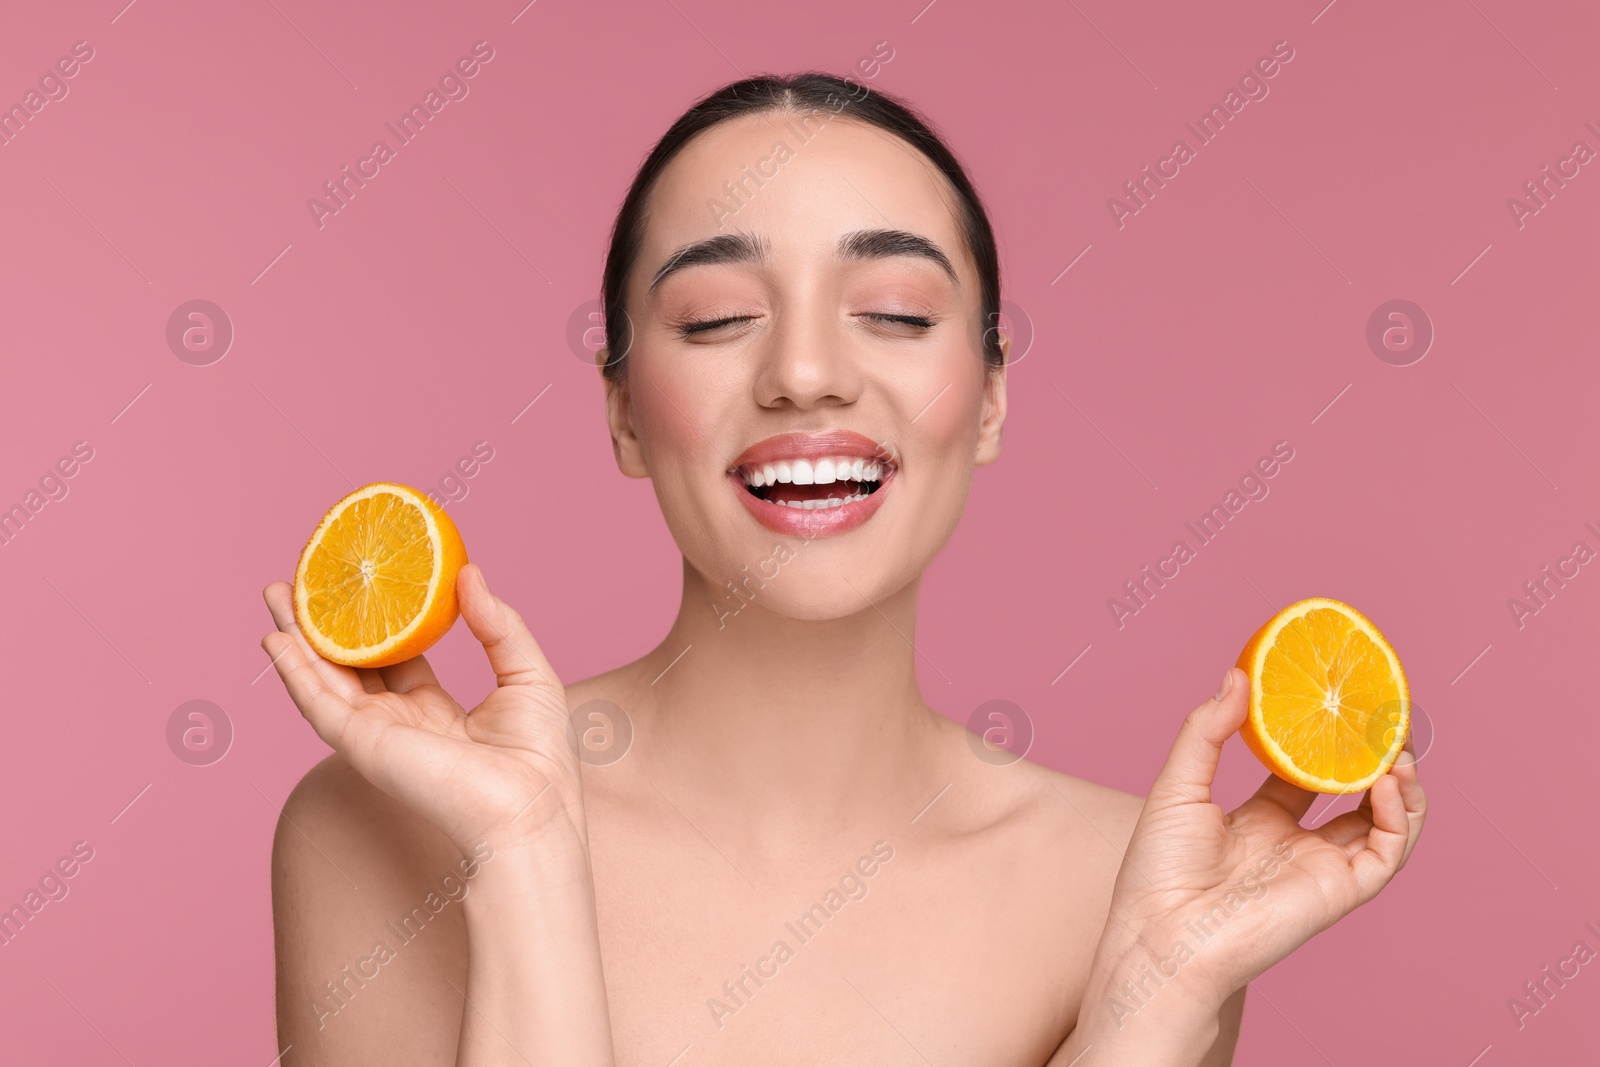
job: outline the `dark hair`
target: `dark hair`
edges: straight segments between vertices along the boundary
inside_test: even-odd
[[[666,166],[697,135],[727,119],[777,111],[827,111],[875,126],[909,143],[935,165],[955,189],[960,205],[960,225],[980,278],[984,362],[992,369],[1005,365],[999,338],[1000,288],[998,258],[993,232],[981,201],[957,158],[923,118],[903,101],[827,72],[810,71],[786,76],[762,75],[730,83],[700,100],[674,122],[649,153],[632,182],[614,224],[602,282],[602,306],[609,352],[603,373],[614,380],[625,377],[627,353],[632,342],[631,322],[624,307],[625,281],[639,253],[649,194]]]

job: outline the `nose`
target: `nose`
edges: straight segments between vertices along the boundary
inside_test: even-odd
[[[773,325],[759,341],[759,367],[754,384],[755,398],[763,407],[805,410],[847,405],[860,399],[864,378],[846,325],[840,322],[836,308],[805,309],[792,307],[774,317]]]

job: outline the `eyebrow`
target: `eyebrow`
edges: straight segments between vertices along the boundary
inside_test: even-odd
[[[890,229],[855,230],[842,236],[837,244],[837,255],[844,260],[861,260],[911,256],[925,259],[934,263],[958,286],[959,280],[948,256],[931,240],[909,231]],[[738,263],[766,263],[769,247],[762,238],[741,231],[694,242],[674,252],[653,277],[648,288],[653,289],[670,274],[687,266]]]

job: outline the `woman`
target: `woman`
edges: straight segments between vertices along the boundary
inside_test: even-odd
[[[681,609],[662,643],[637,662],[565,687],[515,612],[490,592],[476,564],[457,579],[463,617],[484,648],[499,686],[468,713],[441,690],[423,657],[381,670],[345,670],[315,656],[295,628],[286,582],[264,591],[278,628],[261,642],[299,708],[334,752],[288,798],[273,852],[280,1041],[298,1064],[1149,1064],[1229,1064],[1248,981],[1379,891],[1405,862],[1423,824],[1424,796],[1409,754],[1350,812],[1311,832],[1297,826],[1314,796],[1269,775],[1253,799],[1225,814],[1208,797],[1221,746],[1246,716],[1248,677],[1235,667],[1188,717],[1146,799],[1021,763],[1002,768],[974,756],[973,735],[928,707],[917,689],[913,637],[920,576],[958,523],[975,465],[998,459],[1006,399],[996,246],[981,204],[951,152],[901,103],[827,75],[809,74],[729,84],[683,115],[647,158],[620,211],[603,280],[609,347],[600,354],[615,459],[624,475],[649,478],[684,561]],[[569,716],[615,705],[634,730],[628,758],[602,763],[571,742]]]

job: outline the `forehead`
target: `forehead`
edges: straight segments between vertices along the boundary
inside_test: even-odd
[[[952,187],[931,161],[906,142],[882,129],[823,110],[808,113],[771,112],[729,119],[695,137],[664,169],[652,192],[635,277],[650,278],[673,251],[691,243],[738,230],[758,234],[772,250],[775,263],[795,257],[833,256],[841,235],[869,229],[902,230],[928,238],[944,250],[964,280],[975,280],[975,271],[958,222],[959,201]]]

